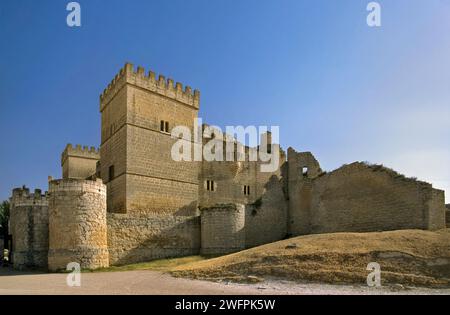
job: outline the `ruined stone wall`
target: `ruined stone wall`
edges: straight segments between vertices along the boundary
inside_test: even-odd
[[[445,198],[445,194],[443,190],[433,189],[428,189],[426,196],[428,201],[426,204],[426,229],[432,230],[436,230],[441,229],[446,227],[446,215]]]
[[[289,196],[288,209],[288,234],[293,235],[301,235],[310,234],[310,230],[312,213],[312,192],[313,182],[322,172],[319,163],[310,152],[296,152],[293,148],[288,148],[288,162],[286,166],[285,190]]]
[[[92,269],[109,266],[109,261],[107,243],[106,206],[106,188],[100,179],[96,181],[69,179],[55,180],[49,182],[49,242],[48,265],[49,270],[53,271],[65,269],[69,262],[78,262],[82,267]]]
[[[288,205],[281,180],[277,176],[273,175],[270,180],[266,183],[264,192],[258,201],[253,204],[246,205],[245,226],[245,244],[246,248],[252,247],[281,240],[287,236]]]
[[[241,204],[228,204],[226,205],[217,205],[201,209],[201,253],[205,255],[212,255],[225,254],[238,251],[245,249],[245,206]]]
[[[18,269],[33,268],[47,268],[48,242],[49,227],[48,226],[48,202],[47,195],[42,195],[41,190],[36,189],[34,193],[30,193],[28,188],[18,188],[13,190],[11,199],[10,222],[10,232],[12,236],[13,246],[12,258],[14,267]]]
[[[393,171],[380,166],[371,166],[364,163],[353,163],[317,178],[313,181],[310,224],[309,233],[382,231],[404,229],[438,229],[444,226],[443,208],[439,205],[443,201],[441,192],[433,190],[430,184],[407,178]]]
[[[174,84],[173,80],[161,76],[156,80],[153,71],[146,75],[140,66],[136,71],[131,64],[127,64],[111,83],[101,96],[102,127],[101,170],[103,180],[108,183],[108,208],[110,212],[161,213],[194,213],[197,207],[198,193],[198,162],[174,162],[171,157],[171,149],[176,140],[170,137],[170,132],[175,125],[187,126],[192,132],[195,118],[198,112],[200,95],[198,91],[193,92],[189,86],[183,90],[181,83]],[[114,165],[116,175],[113,180],[109,180],[107,175],[110,165]],[[160,130],[161,121],[168,122],[168,129]]]
[[[70,144],[68,144],[62,154],[61,158],[61,162],[63,177],[63,179],[73,178],[76,179],[85,179],[92,175],[96,173],[96,165],[100,158],[100,154],[98,150],[94,147],[87,148],[87,146],[81,147],[81,144],[74,147]]]
[[[199,254],[200,248],[200,216],[177,216],[171,215],[145,214],[145,215],[133,213],[122,214],[108,213],[108,242],[110,265],[118,265],[149,261],[155,259],[186,256]]]

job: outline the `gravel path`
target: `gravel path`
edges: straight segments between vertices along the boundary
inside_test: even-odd
[[[235,295],[256,294],[339,294],[445,294],[450,295],[450,289],[439,290],[418,288],[408,289],[383,287],[374,289],[362,286],[348,286],[317,284],[302,284],[277,280],[271,280],[256,284],[243,284],[221,283],[175,278],[163,273],[155,271],[137,271],[115,272],[85,273],[81,274],[81,287],[67,287],[66,282],[67,274],[57,274],[18,272],[0,268],[0,295],[15,294],[117,294],[161,294],[184,295],[207,295],[212,294],[219,295],[228,294]]]

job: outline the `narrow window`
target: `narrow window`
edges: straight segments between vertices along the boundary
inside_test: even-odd
[[[207,191],[214,191],[215,189],[215,185],[214,181],[208,180],[206,182],[206,187]]]
[[[164,129],[165,125],[163,120],[161,120],[160,125],[160,131],[164,131]]]
[[[244,185],[244,195],[250,195],[250,186],[248,185]]]
[[[302,170],[302,174],[303,176],[307,176],[308,174],[308,167],[303,167]]]
[[[112,181],[113,180],[115,175],[114,172],[114,165],[111,165],[109,168],[109,181]]]
[[[167,132],[168,134],[169,130],[169,122],[166,121],[165,124],[165,132]]]

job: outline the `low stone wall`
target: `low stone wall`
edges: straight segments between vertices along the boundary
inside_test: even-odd
[[[53,271],[65,269],[68,263],[73,262],[79,263],[82,268],[93,269],[103,267],[107,267],[109,263],[107,243],[106,218],[106,187],[100,179],[96,181],[72,179],[53,180],[49,184],[50,199],[49,204],[49,243],[48,264],[49,270]]]
[[[205,255],[210,255],[225,254],[245,249],[245,206],[241,204],[231,204],[221,205],[217,205],[201,209],[201,253]]]
[[[156,259],[186,256],[199,254],[200,250],[200,216],[185,216],[146,214],[137,214],[129,213],[125,214],[111,213],[107,213],[108,238],[108,242],[110,265],[119,265],[149,261]]]

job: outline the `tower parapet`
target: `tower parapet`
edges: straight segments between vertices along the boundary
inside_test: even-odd
[[[43,194],[41,189],[34,189],[34,193],[30,193],[30,189],[24,186],[22,187],[13,189],[11,200],[11,204],[14,208],[14,206],[28,206],[41,205],[48,206],[48,191]]]
[[[100,154],[99,149],[93,146],[82,146],[78,144],[74,146],[71,144],[67,144],[67,145],[61,155],[61,165],[63,165],[66,159],[70,156],[74,156],[82,158],[89,158],[99,160],[100,156]]]
[[[141,88],[175,100],[189,106],[199,109],[200,91],[195,89],[193,92],[191,86],[184,86],[178,82],[174,83],[173,79],[166,79],[164,75],[159,74],[158,78],[153,71],[149,71],[146,76],[144,68],[139,66],[136,71],[132,63],[126,63],[124,67],[119,72],[100,96],[100,111],[102,112],[104,108],[115,95],[124,85],[129,84],[137,86]]]
[[[74,146],[72,144],[68,144],[61,155],[61,164],[62,168],[63,178],[70,178],[85,179],[95,174],[96,172],[96,167],[97,163],[100,159],[100,153],[98,149],[92,146],[91,147],[78,145]]]

